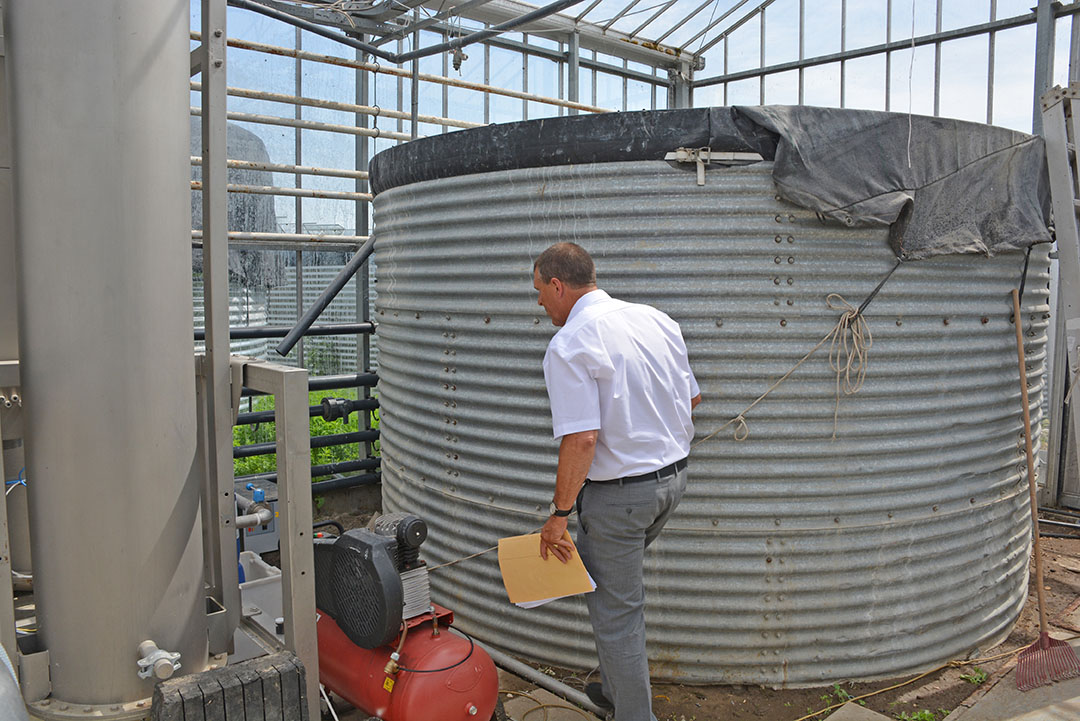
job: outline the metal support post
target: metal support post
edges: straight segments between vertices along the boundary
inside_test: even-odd
[[[1042,105],[1042,98],[1051,89],[1053,78],[1053,63],[1055,31],[1055,17],[1053,7],[1053,0],[1039,0],[1035,9],[1036,20],[1035,67],[1032,134],[1043,134],[1044,111]]]
[[[1062,446],[1067,437],[1063,432],[1065,408],[1064,400],[1066,376],[1068,365],[1064,316],[1055,309],[1054,314],[1053,341],[1049,367],[1050,381],[1050,389],[1048,403],[1050,424],[1048,440],[1047,461],[1042,492],[1039,499],[1040,505],[1053,506],[1059,504],[1063,486]],[[1059,279],[1056,289],[1056,309],[1063,309],[1062,290]],[[1074,501],[1068,505],[1076,505]]]
[[[1070,19],[1070,43],[1068,76],[1070,85],[1080,81],[1080,21],[1074,13]]]
[[[204,521],[209,529],[211,566],[208,570],[211,593],[225,609],[225,627],[230,647],[232,631],[238,626],[240,608],[234,523],[235,509],[233,494],[232,415],[230,360],[227,214],[226,87],[226,0],[202,0],[202,107],[204,312],[206,329],[205,392],[203,400],[206,410],[205,458],[207,466],[207,486],[211,491],[203,496],[210,503],[204,510]]]
[[[296,316],[298,320],[302,314],[304,306],[303,250],[297,249],[294,256],[295,267],[294,280],[296,303]],[[294,213],[295,218],[294,233],[303,233],[303,199],[299,196],[295,198]],[[303,84],[302,79],[302,60],[297,56],[295,63],[294,89],[296,97],[302,97]],[[294,157],[297,165],[302,165],[303,148],[302,137],[302,129],[298,127],[295,131],[294,138]],[[298,367],[305,367],[304,341],[301,337],[296,344],[296,358]],[[298,51],[302,49],[302,31],[297,27],[295,34],[295,44]],[[298,103],[295,107],[295,119],[302,120],[302,108]],[[298,189],[303,185],[300,173],[295,174],[295,185]]]
[[[282,594],[285,646],[297,656],[305,666],[310,720],[319,718],[319,683],[313,550],[308,398],[308,375],[306,370],[262,362],[253,362],[245,365],[243,370],[244,386],[275,395],[275,421],[280,549],[282,568]]]
[[[418,136],[419,92],[419,58],[413,58],[411,64],[411,84],[410,88],[411,104],[411,119],[410,138],[415,140]],[[415,31],[412,36],[413,46],[414,51],[419,49],[420,37],[420,31]],[[414,22],[419,22],[419,10],[414,8]]]
[[[355,293],[356,318],[358,322],[370,322],[370,280],[371,266],[369,262],[356,276]],[[370,365],[370,334],[363,334],[357,338],[357,348],[356,369],[359,374],[365,372]],[[356,104],[367,105],[370,93],[371,74],[357,68],[356,73]],[[369,204],[357,200],[355,207],[357,233],[369,234]],[[356,168],[366,170],[369,162],[369,139],[357,137],[356,142]],[[359,448],[359,457],[368,458],[372,456],[372,442],[366,441]],[[369,182],[357,178],[355,191],[360,192],[368,192]],[[361,413],[362,427],[367,431],[371,426],[371,413]],[[367,115],[357,114],[357,124],[365,124],[369,122]],[[362,397],[370,398],[370,388],[365,386],[359,392]],[[361,51],[357,51],[356,60],[363,63],[367,58]]]
[[[577,32],[573,32],[569,36],[567,55],[568,79],[568,100],[575,102],[580,102],[579,97],[580,50],[580,37]],[[579,111],[575,108],[569,108],[569,115],[577,115]]]
[[[935,43],[934,83],[933,106],[933,116],[940,116],[941,80],[941,51],[942,45],[940,40]],[[942,30],[942,8],[943,0],[937,0],[935,15],[935,35],[940,35]]]
[[[669,108],[690,108],[692,100],[691,94],[692,74],[690,62],[681,62],[677,70],[669,70],[670,83]]]

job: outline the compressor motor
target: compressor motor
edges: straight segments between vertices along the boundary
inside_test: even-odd
[[[495,718],[498,701],[498,677],[490,656],[470,639],[448,631],[454,613],[431,602],[427,563],[419,558],[419,548],[427,537],[427,526],[421,518],[404,512],[379,517],[370,529],[353,529],[336,538],[316,539],[314,549],[320,682],[336,694],[381,721],[471,721]]]

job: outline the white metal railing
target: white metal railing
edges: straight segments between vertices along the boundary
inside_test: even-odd
[[[236,246],[260,247],[268,249],[311,250],[324,251],[353,252],[368,240],[368,236],[355,236],[328,234],[299,234],[256,232],[228,231],[229,244]],[[191,234],[193,248],[202,248],[203,231],[192,229]]]
[[[225,114],[227,119],[239,121],[307,129],[378,138],[387,138],[405,141],[412,139],[409,134],[383,130],[378,128],[370,128],[283,117],[229,111]],[[195,116],[201,116],[202,112],[200,107],[190,105],[190,115]]]
[[[237,169],[264,171],[317,176],[350,178],[352,179],[365,180],[369,177],[367,171],[317,167],[313,166],[304,166],[255,161],[227,159],[227,167]],[[191,156],[191,165],[202,166],[202,158],[198,156]]]
[[[297,188],[273,186],[258,186],[238,184],[227,184],[227,192],[268,195],[276,195],[298,197],[360,201],[371,201],[373,194],[367,193],[344,191],[335,191],[305,188]],[[191,190],[201,191],[203,187],[202,181],[192,180],[190,184]]]
[[[228,38],[227,43],[229,47],[248,50],[326,64],[407,78],[413,77],[410,71],[392,66],[364,62],[339,57],[233,38]],[[536,95],[530,93],[442,76],[423,73],[416,75],[420,81],[477,91],[592,113],[612,112],[608,109],[573,101]],[[191,32],[191,39],[201,40],[201,33]]]
[[[398,119],[411,120],[413,116],[409,112],[343,102],[234,87],[228,87],[226,92],[229,96],[269,101],[360,114]],[[424,115],[417,115],[417,121],[432,124],[465,129],[484,126],[484,123],[480,123],[436,116]],[[201,84],[197,81],[190,81],[191,91],[201,91]]]

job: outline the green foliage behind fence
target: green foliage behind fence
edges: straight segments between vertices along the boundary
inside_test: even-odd
[[[275,426],[273,422],[254,425],[234,426],[233,431],[233,446],[242,446],[275,441]],[[320,416],[310,418],[310,436],[333,435],[357,431],[362,427],[360,420],[361,412],[354,412],[347,424],[344,420],[326,421]],[[345,445],[311,449],[311,464],[316,465],[359,459],[358,444]],[[234,475],[239,476],[274,472],[276,468],[276,455],[268,455],[234,459]],[[309,393],[309,405],[319,405],[324,397],[357,399],[357,389],[341,389],[329,391],[313,391]],[[271,395],[252,398],[251,410],[256,412],[274,410],[274,399]],[[371,428],[377,429],[379,424],[378,410],[372,412]],[[373,454],[379,455],[379,441],[374,441]],[[249,411],[245,402],[240,409],[245,412]]]

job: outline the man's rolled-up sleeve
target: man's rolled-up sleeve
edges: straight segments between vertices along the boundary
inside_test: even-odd
[[[568,358],[550,348],[544,360],[544,371],[551,409],[553,433],[555,438],[583,431],[600,429],[600,408],[598,386],[582,357]]]

